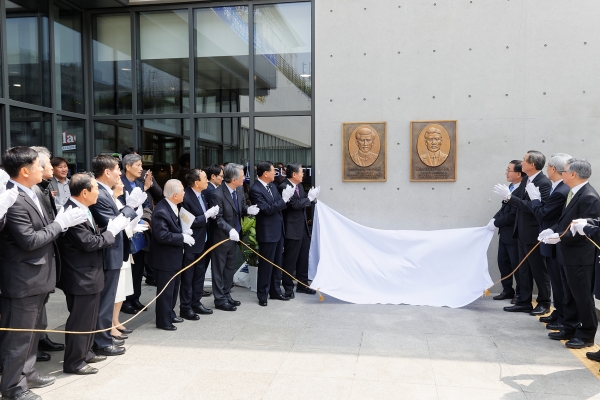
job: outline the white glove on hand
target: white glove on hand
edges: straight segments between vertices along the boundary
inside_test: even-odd
[[[143,208],[144,207],[140,206],[134,211],[136,211],[136,215],[141,218],[143,215]]]
[[[554,231],[551,229],[546,229],[540,233],[537,240],[540,241],[544,241],[544,239],[548,237],[553,234],[554,234]]]
[[[0,170],[0,195],[2,192],[3,194],[6,189],[6,185],[8,181],[10,178],[8,174],[3,170]]]
[[[115,218],[109,221],[108,225],[107,226],[107,231],[111,232],[115,237],[123,230],[128,226],[130,222],[130,218],[125,217],[124,215],[120,214]]]
[[[135,233],[142,233],[148,230],[149,229],[149,225],[145,224],[138,224],[133,228],[132,232]]]
[[[496,227],[494,223],[496,219],[492,218],[487,225],[487,228],[491,231],[495,231]]]
[[[260,210],[258,206],[256,205],[251,205],[247,210],[248,215],[253,216],[258,214]]]
[[[539,188],[534,185],[533,183],[529,183],[526,187],[526,191],[532,201],[535,200],[541,200],[541,196]]]
[[[184,231],[183,234],[190,235],[190,236],[193,235],[193,231],[192,229],[188,229]]]
[[[210,218],[216,218],[217,215],[219,211],[219,206],[217,205],[209,209],[204,213],[204,215],[207,220]]]
[[[0,196],[0,219],[3,218],[9,208],[13,205],[16,200],[18,196],[18,190],[15,186],[11,189],[3,192]]]
[[[510,194],[511,193],[509,188],[505,185],[501,184],[496,184],[493,189],[494,193],[495,193],[501,197],[505,200],[507,199]]]
[[[147,198],[147,194],[140,189],[141,188],[137,187],[132,190],[132,192],[127,196],[126,197],[126,205],[134,209],[136,209],[145,202]]]
[[[558,233],[554,233],[549,236],[548,236],[544,239],[543,240],[544,243],[553,245],[558,243],[559,241],[560,243],[560,238]]]
[[[585,219],[575,219],[577,220],[573,220],[570,229],[573,236],[577,235],[575,234],[577,233],[581,235],[585,235],[583,229],[587,224],[587,220]]]
[[[88,220],[87,212],[82,209],[78,207],[74,208],[70,207],[65,211],[64,206],[58,213],[54,221],[59,223],[64,231],[73,226],[83,223]]]
[[[189,246],[193,246],[195,243],[195,241],[193,237],[189,235],[184,233],[183,236],[183,238],[184,244],[188,244]]]
[[[282,197],[285,203],[289,202],[289,201],[294,194],[295,190],[294,189],[291,185],[288,185],[282,192]]]
[[[231,229],[229,233],[230,237],[230,240],[237,242],[240,240],[239,234],[235,229]]]
[[[307,196],[310,201],[313,202],[315,201],[319,193],[319,189],[318,189],[314,187],[310,189]]]

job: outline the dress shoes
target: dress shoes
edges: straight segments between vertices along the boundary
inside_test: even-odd
[[[234,306],[236,306],[236,307],[241,305],[241,302],[233,299],[230,296],[228,299],[228,303]]]
[[[128,339],[128,336],[124,334],[120,334],[122,335],[114,336],[116,335],[111,335],[112,338],[118,340],[123,340]]]
[[[264,307],[268,305],[268,304],[267,300],[259,300],[259,305]]]
[[[277,295],[273,296],[270,296],[270,299],[279,300],[287,301],[291,299],[290,298],[284,295]]]
[[[133,330],[129,329],[122,329],[116,328],[117,330],[123,334],[129,334],[133,333]]]
[[[65,349],[65,345],[60,343],[56,343],[52,341],[48,336],[44,339],[39,341],[38,346],[38,350],[47,351],[62,351]]]
[[[196,321],[200,319],[200,316],[193,311],[192,310],[188,310],[186,311],[180,311],[180,317],[189,320]]]
[[[35,394],[29,390],[24,391],[18,394],[13,397],[8,397],[2,396],[1,400],[42,400],[42,397],[36,394]]]
[[[512,299],[514,296],[515,295],[510,293],[504,292],[500,293],[500,294],[493,297],[493,300],[499,300]]]
[[[173,325],[169,326],[163,327],[157,327],[157,328],[167,331],[173,331],[177,330],[177,327]]]
[[[213,312],[213,310],[211,309],[206,308],[201,302],[200,305],[197,307],[192,307],[192,309],[195,313],[200,314],[206,315],[214,313]]]
[[[516,294],[512,299],[511,302],[511,304],[514,304],[512,305],[516,304],[517,298]]]
[[[296,290],[297,293],[301,293],[313,295],[316,294],[316,290],[315,290],[311,288],[303,287],[303,286],[301,287],[297,287]]]
[[[148,285],[153,286],[157,286],[156,280],[151,278],[149,278],[145,280],[145,283]]]
[[[538,316],[546,314],[550,311],[549,307],[544,305],[538,304],[530,313],[530,315],[534,316]]]
[[[553,323],[549,323],[546,325],[546,329],[553,330],[557,330],[559,331],[565,329],[566,327],[558,322],[551,322]]]
[[[233,305],[228,302],[224,302],[226,303],[219,304],[215,304],[215,308],[220,310],[227,311],[236,311],[237,309],[237,307]]]
[[[116,339],[114,338],[112,339],[113,345],[118,346],[123,346],[125,343],[125,341],[121,339]]]
[[[93,350],[97,357],[98,356],[116,356],[124,354],[126,350],[124,347],[114,346],[116,345],[112,345],[102,348],[93,349]]]
[[[548,335],[550,339],[557,340],[569,340],[573,338],[573,334],[569,334],[567,333],[563,330],[556,332],[550,332]]]
[[[172,319],[172,323],[183,323],[184,321],[184,319],[180,317],[176,317]]]
[[[98,355],[96,355],[91,359],[85,362],[89,363],[87,364],[92,363],[96,363],[101,362],[106,360],[107,358],[106,356]]]
[[[512,306],[508,306],[503,308],[504,311],[511,312],[524,312],[528,313],[532,311],[533,307],[530,305],[516,305]]]
[[[52,376],[45,376],[40,375],[36,379],[29,381],[27,381],[27,385],[29,389],[41,388],[46,387],[51,385],[56,382],[56,377]]]
[[[140,310],[148,311],[146,310],[148,309],[143,307],[146,307],[138,300],[134,302],[133,301],[132,305],[135,309]]]
[[[598,352],[587,352],[586,355],[587,358],[592,360],[600,362],[600,351],[596,351]]]
[[[295,297],[295,296],[294,292],[286,292],[284,295],[290,299],[294,299]]]
[[[544,316],[539,318],[539,321],[543,323],[553,323],[558,321],[558,318],[554,316],[550,315],[551,316]]]
[[[120,312],[133,315],[137,314],[139,310],[135,308],[129,304],[123,304],[121,308]]]
[[[63,372],[70,373],[80,375],[89,375],[98,373],[98,369],[93,367],[89,365],[87,365],[75,371],[66,371],[66,370]]]
[[[586,347],[590,347],[594,345],[594,341],[585,342],[585,341],[579,338],[573,338],[571,339],[565,343],[565,346],[572,349],[581,349]]]
[[[203,290],[202,295],[202,297],[208,297],[212,296],[212,292],[205,290]]]
[[[43,362],[50,361],[51,359],[51,355],[40,350],[38,350],[36,357],[36,361],[39,362]]]

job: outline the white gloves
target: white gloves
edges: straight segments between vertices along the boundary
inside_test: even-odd
[[[552,229],[544,229],[539,235],[537,240],[540,241],[542,241],[551,235],[555,233],[554,232]]]
[[[541,200],[541,196],[539,188],[534,185],[533,183],[529,183],[526,187],[526,191],[532,201],[535,200]]]
[[[494,193],[495,193],[501,197],[505,200],[507,199],[510,194],[511,193],[509,188],[505,185],[501,184],[496,184],[493,189]]]
[[[6,189],[6,185],[8,181],[10,178],[8,174],[3,170],[0,170],[0,195],[2,192],[3,194]]]
[[[194,238],[190,235],[184,233],[183,236],[184,245],[185,244],[189,244],[187,245],[192,246],[196,243],[195,242]]]
[[[558,233],[553,233],[545,238],[543,241],[544,243],[549,244],[556,244],[561,241]]]
[[[121,214],[116,217],[108,222],[107,229],[110,233],[112,233],[115,237],[124,229],[128,226],[130,222],[130,218],[125,217],[125,216]]]
[[[79,207],[71,208],[70,206],[66,211],[63,206],[56,216],[55,221],[61,225],[63,231],[65,231],[69,228],[83,223],[88,220],[88,216],[86,211]]]
[[[575,219],[577,220],[573,220],[570,229],[573,236],[577,235],[575,234],[577,233],[581,235],[585,235],[583,229],[587,224],[587,220],[585,219]]]
[[[136,215],[141,219],[141,218],[143,215],[143,208],[144,207],[140,206],[134,211],[136,211]],[[139,220],[138,221],[139,223]]]
[[[0,196],[0,219],[3,218],[9,208],[13,205],[16,200],[18,196],[18,189],[14,186],[12,189],[4,191]],[[0,186],[5,189],[4,185]]]
[[[126,205],[134,209],[138,208],[141,205],[145,202],[147,198],[147,194],[144,192],[138,187],[137,187],[132,190],[132,192],[127,196],[126,197]]]
[[[486,227],[491,231],[495,231],[496,227],[494,223],[495,221],[495,220],[493,217],[489,222]]]
[[[209,209],[204,213],[205,218],[208,220],[209,218],[213,218],[214,219],[217,215],[219,211],[219,206],[217,205]]]
[[[240,239],[239,234],[235,229],[231,229],[229,233],[230,237],[230,240],[238,242]]]
[[[128,238],[131,238],[134,234],[138,233],[142,233],[149,229],[149,226],[146,224],[141,224],[137,223],[132,228],[132,224],[130,223],[125,229],[126,234]]]
[[[290,185],[288,185],[282,192],[282,197],[285,203],[289,202],[295,191],[293,187]]]
[[[310,189],[307,196],[310,201],[313,202],[314,202],[319,195],[320,193],[320,186],[318,187],[314,187]]]
[[[258,206],[256,205],[251,205],[247,210],[248,215],[253,216],[258,214],[260,210]]]
[[[193,231],[192,229],[188,229],[184,231],[183,234],[190,235],[190,236],[193,235]]]

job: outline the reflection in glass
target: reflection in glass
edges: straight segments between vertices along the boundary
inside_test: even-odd
[[[258,6],[254,7],[255,35],[255,111],[271,111],[310,110],[312,90],[311,67],[311,2]]]
[[[170,113],[184,113],[189,112],[189,54],[188,11],[168,11],[166,12],[150,12],[140,13],[140,37],[138,90],[139,96],[139,112],[151,114]]]
[[[130,18],[129,14],[118,14],[116,15],[99,15],[94,18],[92,31],[93,41],[94,95],[94,114],[103,115],[132,114],[132,87]]]
[[[140,153],[142,156],[143,168],[148,169],[153,171],[153,175],[161,187],[171,178],[180,179],[185,186],[185,176],[190,168],[190,128],[189,119],[145,119],[140,122],[141,140]],[[171,174],[171,166],[173,171]]]
[[[10,147],[19,146],[44,146],[52,151],[51,126],[51,114],[38,112],[17,107],[10,107]]]
[[[244,6],[232,6],[195,10],[194,26],[195,40],[195,80],[196,112],[203,113],[233,112],[248,111],[248,93],[249,89],[248,80],[248,7]]]
[[[205,118],[196,120],[196,136],[197,140],[196,145],[197,150],[196,155],[196,167],[204,167],[214,163],[232,162],[244,165],[248,165],[249,159],[248,136],[248,118]]]
[[[61,157],[67,160],[71,175],[72,174],[85,170],[85,120],[68,117],[59,116],[57,118],[56,133],[55,138],[56,142],[53,151],[53,156]]]
[[[27,4],[32,3],[30,7],[21,6],[22,1],[6,1],[6,19],[9,97],[14,100],[32,104],[50,107],[50,64],[48,14],[47,2],[43,1],[37,2],[27,2]]]
[[[82,17],[80,12],[55,6],[54,16],[55,20],[54,27],[55,65],[54,73],[56,81],[56,104],[57,108],[62,110],[80,113],[84,113],[84,104],[82,50]]]
[[[109,154],[122,153],[124,149],[134,146],[134,141],[131,121],[127,120],[116,120],[114,121],[109,121],[95,122],[94,126],[95,134],[94,133],[95,148],[94,155],[104,154]]]

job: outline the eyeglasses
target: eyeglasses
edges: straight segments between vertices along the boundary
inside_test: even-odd
[[[510,170],[508,167],[506,170],[506,172],[517,172],[513,170]]]

